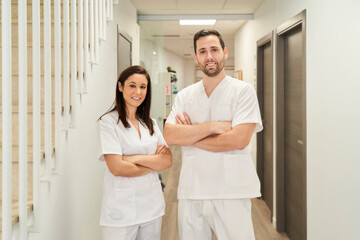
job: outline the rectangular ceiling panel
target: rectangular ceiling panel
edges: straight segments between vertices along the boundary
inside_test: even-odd
[[[222,9],[225,2],[225,0],[195,0],[197,1],[191,0],[178,0],[177,2],[177,6],[179,10],[183,9],[187,9],[198,10],[199,12],[200,13],[205,10],[214,9]]]
[[[232,10],[236,9],[240,13],[254,13],[255,10],[260,6],[263,1],[264,0],[227,0],[223,8],[229,10],[234,9]]]
[[[136,9],[138,10],[143,14],[142,10],[143,11],[152,10],[165,10],[176,9],[176,0],[135,0],[131,0],[131,1]]]

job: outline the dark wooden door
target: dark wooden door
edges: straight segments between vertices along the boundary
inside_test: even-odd
[[[290,239],[305,239],[304,212],[305,208],[304,197],[304,192],[305,188],[303,178],[305,171],[303,161],[303,115],[302,108],[303,110],[302,73],[303,54],[302,32],[301,25],[287,33],[284,37],[284,159],[285,181],[285,229]]]
[[[272,38],[272,34],[269,34],[258,41],[257,60],[258,61],[257,65],[258,95],[260,108],[263,121],[263,131],[257,136],[257,169],[261,185],[261,191],[262,197],[271,212],[271,217],[273,214],[273,69],[273,57]],[[266,43],[263,43],[265,39]]]
[[[306,179],[306,55],[306,26],[305,22],[306,16],[306,11],[304,11],[277,28],[277,46],[276,67],[277,71],[276,76],[277,81],[276,92],[276,117],[277,121],[276,136],[276,200],[277,198],[276,207],[277,230],[281,232],[285,232],[291,240],[303,240],[307,238]]]

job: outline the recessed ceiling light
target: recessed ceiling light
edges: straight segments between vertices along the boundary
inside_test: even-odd
[[[179,20],[179,24],[182,25],[214,25],[216,22],[216,20]]]

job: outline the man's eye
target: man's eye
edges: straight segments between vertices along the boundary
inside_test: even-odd
[[[206,52],[204,51],[200,51],[200,54],[204,54]]]
[[[133,85],[130,85],[131,88],[135,88],[137,86]]]
[[[217,52],[217,49],[212,49],[213,52]]]

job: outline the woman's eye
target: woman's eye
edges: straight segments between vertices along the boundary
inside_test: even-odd
[[[135,88],[137,86],[133,85],[130,85],[131,88]]]
[[[146,89],[146,86],[141,86],[142,89]]]
[[[213,52],[217,52],[217,49],[212,49]]]

